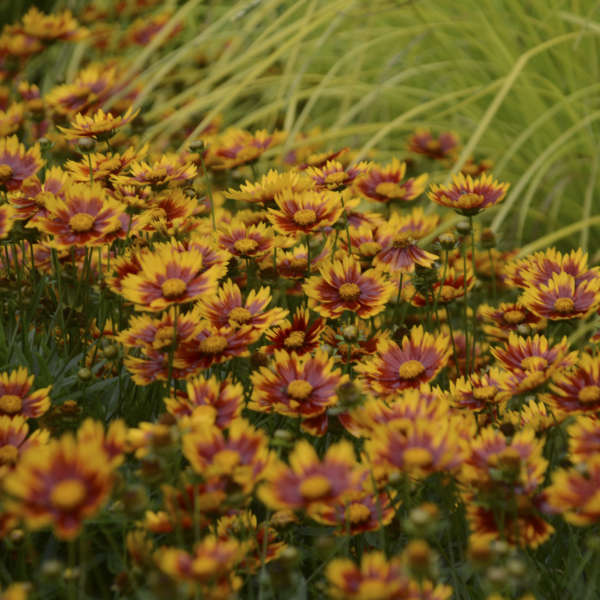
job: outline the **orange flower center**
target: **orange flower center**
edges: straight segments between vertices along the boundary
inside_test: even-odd
[[[473,397],[478,400],[491,400],[495,396],[496,392],[496,387],[489,385],[485,386],[473,388]]]
[[[525,314],[520,310],[514,309],[515,310],[510,310],[503,314],[503,320],[510,324],[518,324],[523,322],[525,318]]]
[[[219,335],[212,335],[207,337],[200,341],[199,346],[201,352],[208,354],[218,354],[223,351],[227,347],[228,343],[227,339],[223,336]]]
[[[0,464],[7,465],[13,465],[17,462],[18,456],[18,450],[14,445],[9,444],[4,446],[0,447]]]
[[[316,223],[317,217],[315,211],[311,209],[300,209],[293,215],[293,219],[296,224],[302,226],[307,226]]]
[[[574,301],[571,298],[565,297],[561,298],[558,298],[554,303],[553,307],[556,312],[563,314],[572,313],[575,307]]]
[[[323,475],[316,474],[308,477],[303,481],[301,482],[299,490],[303,497],[309,499],[314,499],[322,497],[328,494],[331,490],[331,485],[329,479]]]
[[[50,502],[57,508],[64,511],[72,510],[82,503],[86,495],[86,487],[79,479],[72,478],[61,481],[55,485],[50,494]]]
[[[359,251],[362,256],[368,257],[372,257],[380,252],[382,248],[380,244],[374,241],[362,242],[359,247]]]
[[[259,246],[258,242],[256,240],[249,238],[243,238],[235,242],[233,246],[236,251],[243,255],[248,255],[256,251]]]
[[[0,164],[0,183],[2,183],[6,182],[12,178],[13,174],[13,170],[11,166],[6,164],[2,164],[1,166]]]
[[[400,378],[405,379],[412,379],[417,377],[424,373],[425,368],[421,362],[417,360],[412,359],[407,361],[400,366],[398,371]]]
[[[95,217],[87,213],[77,213],[69,219],[69,225],[72,230],[78,233],[82,233],[90,231],[93,227],[95,221]]]
[[[354,283],[345,283],[340,286],[339,291],[340,298],[344,301],[354,301],[358,299],[361,293],[360,287]]]
[[[302,346],[305,340],[305,333],[300,331],[292,331],[287,337],[284,341],[284,346],[288,348],[298,348]]]
[[[399,185],[395,182],[388,181],[386,182],[382,182],[377,185],[375,189],[375,193],[391,198],[403,198],[405,194],[405,189]]]
[[[168,278],[161,284],[161,288],[163,296],[168,299],[176,298],[182,295],[186,291],[187,287],[186,282],[179,278]]]
[[[10,414],[14,414],[20,412],[22,408],[22,398],[17,395],[8,394],[0,397],[0,412]]]
[[[493,466],[495,464],[501,468],[513,470],[519,467],[521,460],[521,456],[517,449],[509,447],[501,451],[498,455],[490,457]]]
[[[521,363],[521,367],[525,370],[541,370],[545,369],[548,365],[548,361],[544,357],[538,356],[529,356],[522,359]]]
[[[309,397],[313,389],[313,387],[310,382],[302,379],[297,379],[290,382],[287,387],[287,391],[288,395],[297,400],[303,400]]]
[[[351,523],[357,523],[365,521],[369,519],[371,514],[369,509],[365,505],[358,503],[352,503],[346,508],[345,515],[346,519]]]
[[[405,450],[403,457],[404,464],[409,467],[426,467],[432,464],[433,460],[433,457],[430,451],[425,448],[417,447],[413,447]]]
[[[471,209],[479,207],[484,203],[484,196],[480,194],[468,192],[460,195],[456,202],[456,207],[464,209]]]
[[[440,150],[441,149],[441,145],[439,141],[438,140],[430,139],[432,140],[428,140],[425,144],[425,148],[429,151],[436,152]]]
[[[230,321],[234,321],[238,323],[245,323],[250,320],[252,316],[251,312],[247,309],[243,307],[234,307],[230,312],[228,316]]]
[[[596,385],[589,385],[584,387],[579,391],[578,396],[578,400],[583,403],[590,403],[597,402],[600,398],[600,387]]]

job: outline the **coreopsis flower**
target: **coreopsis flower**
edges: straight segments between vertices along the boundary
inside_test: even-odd
[[[50,407],[50,399],[49,395],[52,385],[33,391],[34,375],[30,375],[28,371],[25,367],[20,367],[9,372],[0,373],[0,416],[6,415],[12,417],[19,415],[28,418],[38,418],[48,411]]]
[[[264,130],[259,130],[253,134],[244,130],[231,128],[227,130],[222,134],[209,141],[205,159],[205,164],[209,167],[216,170],[226,170],[258,160],[263,153],[271,147],[280,144],[286,137],[285,132],[275,131],[271,134]]]
[[[391,421],[383,425],[376,426],[365,444],[365,451],[372,466],[374,476],[378,480],[387,479],[391,474],[401,472],[412,478],[423,478],[434,472],[456,470],[467,456],[465,445],[453,427],[452,420],[446,417],[438,421],[433,421],[417,418],[413,420],[401,419]]]
[[[399,345],[388,339],[382,339],[377,345],[377,353],[356,366],[355,371],[359,373],[366,383],[368,388],[377,394],[384,396],[409,388],[417,388],[422,384],[433,380],[442,368],[446,365],[451,352],[449,336],[443,334],[435,335],[424,331],[423,326],[416,326],[411,329],[409,334],[404,337]]]
[[[143,161],[135,161],[129,164],[129,174],[124,174],[112,175],[111,180],[114,185],[132,186],[142,186],[149,185],[156,189],[164,188],[169,185],[173,186],[182,185],[184,182],[192,180],[197,174],[197,167],[191,162],[189,162],[176,154],[162,154],[159,159],[151,163]]]
[[[133,218],[131,229],[137,231],[159,232],[165,234],[173,235],[181,232],[193,225],[194,221],[190,218],[197,213],[197,205],[188,198],[179,188],[160,192],[151,199],[145,207],[143,213]]]
[[[568,369],[563,369],[555,373],[549,386],[549,392],[541,396],[542,400],[552,406],[559,415],[565,415],[569,413],[582,413],[595,414],[600,408],[600,358],[585,353],[580,353],[574,365]]]
[[[327,189],[337,191],[341,190],[351,185],[354,180],[366,171],[369,167],[368,163],[364,162],[359,163],[346,169],[339,161],[331,160],[324,165],[320,167],[311,166],[306,168],[305,172],[312,180],[316,189]]]
[[[67,10],[56,14],[44,14],[33,5],[22,19],[23,32],[27,35],[47,43],[54,40],[62,40],[77,41],[82,39],[87,35],[87,30],[79,25],[76,20],[72,15],[71,11]]]
[[[512,395],[507,389],[509,373],[497,368],[493,368],[485,373],[474,373],[467,377],[462,377],[450,382],[448,398],[452,405],[459,408],[479,411],[497,405],[503,405]]]
[[[44,166],[45,162],[41,157],[40,146],[37,144],[26,150],[24,145],[18,141],[17,136],[11,136],[0,139],[0,188],[10,191],[18,189],[22,185],[24,180],[34,175]]]
[[[564,368],[574,364],[577,356],[576,352],[568,353],[568,344],[566,336],[557,344],[551,345],[546,337],[538,334],[532,337],[523,337],[511,332],[507,340],[503,346],[492,348],[491,353],[501,366],[510,373],[507,383],[508,389],[515,393],[522,393],[534,389],[550,379],[556,370]]]
[[[38,429],[30,434],[26,417],[20,415],[11,417],[6,415],[0,416],[0,480],[4,478],[7,473],[13,470],[21,455],[30,448],[39,446],[47,443],[49,438],[49,431],[42,429]]]
[[[15,470],[5,478],[5,489],[10,497],[9,508],[24,519],[28,527],[34,530],[51,524],[58,538],[68,540],[75,539],[82,527],[85,520],[95,514],[108,497],[113,483],[113,468],[101,445],[88,440],[79,441],[71,434],[65,434],[60,439],[52,440],[45,446],[43,453],[33,448],[23,454]]]
[[[9,234],[14,224],[17,210],[12,205],[6,204],[0,206],[0,239],[5,239]]]
[[[583,465],[565,469],[559,469],[553,472],[551,485],[545,489],[546,501],[550,508],[555,512],[561,513],[564,519],[568,522],[578,526],[583,526],[598,522],[600,518],[600,458],[597,454],[589,457]]]
[[[406,163],[400,162],[397,158],[393,158],[391,163],[383,167],[374,164],[363,174],[358,177],[354,183],[354,188],[365,197],[378,202],[387,203],[397,201],[408,202],[414,200],[424,192],[428,177],[427,173],[414,178],[409,178],[403,182],[406,171]]]
[[[177,418],[193,415],[195,410],[199,407],[203,407],[214,410],[214,421],[217,427],[223,430],[229,426],[233,420],[240,416],[244,398],[243,386],[228,379],[220,381],[214,376],[208,378],[200,376],[187,381],[186,386],[186,395],[165,399],[166,410]]]
[[[483,173],[489,171],[493,168],[494,164],[493,160],[487,159],[481,159],[480,161],[476,161],[473,157],[469,157],[462,166],[460,170],[464,175],[469,175],[473,177],[477,177]]]
[[[94,182],[101,182],[105,185],[109,186],[112,175],[118,175],[124,172],[132,162],[142,160],[148,149],[148,145],[144,145],[141,149],[137,150],[131,146],[122,153],[90,153],[79,161],[69,160],[65,162],[65,169],[74,181],[82,183],[86,183],[90,181],[90,162],[91,164],[91,172]],[[115,199],[124,202],[127,195],[125,192],[127,189],[131,190],[131,194],[140,193],[139,187],[125,186],[118,187],[115,191]],[[125,202],[129,204],[132,202]]]
[[[538,433],[547,431],[557,423],[557,416],[551,413],[546,404],[533,400],[520,406],[518,410],[512,410],[506,411],[503,415],[503,423],[513,426],[515,430],[530,428]]]
[[[419,129],[410,137],[408,145],[408,150],[415,153],[424,155],[433,159],[444,159],[452,157],[456,152],[459,142],[458,138],[453,132],[444,132],[439,135],[437,139],[433,137],[430,131],[423,129]]]
[[[22,125],[24,120],[24,107],[22,103],[13,103],[5,110],[0,110],[0,137],[4,137],[9,136],[17,132]]]
[[[519,325],[526,325],[533,334],[544,330],[547,326],[547,320],[533,313],[519,302],[505,302],[496,307],[487,304],[483,304],[478,307],[477,314],[479,318],[483,321],[481,326],[484,333],[488,336],[498,340],[506,340],[511,332],[517,332]]]
[[[48,197],[45,202],[46,214],[41,214],[26,226],[35,227],[45,233],[53,235],[50,244],[54,247],[60,249],[67,249],[74,246],[90,247],[103,245],[109,241],[111,237],[119,232],[126,233],[123,228],[127,221],[124,205],[108,197],[105,191],[100,185],[69,184],[64,192],[64,198],[53,196]]]
[[[277,463],[268,470],[265,482],[258,488],[258,498],[271,509],[304,510],[310,516],[318,513],[332,503],[350,494],[360,491],[368,472],[357,464],[352,444],[344,440],[329,446],[322,461],[320,461],[314,448],[307,440],[301,439],[295,446],[289,456],[289,467],[283,463]]]
[[[405,300],[416,306],[420,307],[437,303],[439,305],[445,305],[459,298],[464,297],[465,279],[465,272],[461,270],[457,270],[453,267],[447,267],[444,280],[438,279],[430,285],[426,296],[411,283],[403,287],[402,296]],[[475,284],[475,280],[471,266],[467,264],[466,279],[466,283],[467,291],[471,291]]]
[[[328,326],[324,330],[321,337],[321,341],[336,351],[338,360],[346,364],[350,363],[352,364],[366,356],[376,352],[378,341],[384,337],[389,338],[390,334],[389,330],[381,330],[373,327],[364,320],[360,320],[354,324],[342,329],[341,336],[338,329]]]
[[[522,305],[538,316],[549,320],[582,319],[598,309],[600,305],[600,277],[576,283],[576,279],[571,275],[565,272],[554,273],[547,283],[534,284],[527,287],[519,300]]]
[[[263,431],[255,428],[245,419],[236,419],[230,424],[226,435],[218,426],[192,420],[190,431],[184,434],[182,443],[183,453],[190,463],[195,472],[206,478],[223,478],[235,485],[245,494],[251,493],[255,485],[266,476],[274,460],[268,446],[267,436]]]
[[[235,574],[235,569],[243,561],[248,549],[247,544],[234,539],[220,540],[216,536],[210,535],[196,543],[191,554],[184,550],[172,547],[162,547],[155,553],[154,557],[157,567],[175,580],[189,582],[195,584],[201,597],[207,600],[221,600],[232,597],[242,585],[242,579]]]
[[[135,44],[141,46],[147,46],[151,41],[163,28],[170,20],[173,16],[172,12],[167,11],[159,14],[151,15],[147,15],[134,21],[129,27],[123,41],[124,44]],[[167,36],[170,39],[177,35],[183,28],[183,24],[179,21]]]
[[[292,236],[305,235],[318,232],[325,228],[332,227],[339,219],[343,211],[343,206],[341,202],[341,196],[336,192],[326,190],[318,191],[310,190],[298,193],[289,190],[285,190],[275,197],[276,209],[269,209],[268,217],[276,231],[284,235]]]
[[[466,516],[473,541],[478,539],[490,541],[495,540],[503,540],[511,546],[523,547],[535,549],[549,539],[555,531],[553,526],[544,518],[544,512],[548,512],[545,495],[539,494],[533,497],[519,496],[514,499],[507,498],[503,507],[490,506],[487,502],[480,502],[474,497],[468,494],[463,497],[466,507]],[[506,506],[514,507],[507,511]]]
[[[274,412],[291,417],[302,417],[301,427],[313,435],[322,435],[326,432],[328,423],[326,412],[327,408],[336,404],[338,400],[337,388],[348,381],[348,376],[342,374],[340,369],[335,369],[335,360],[322,351],[317,351],[314,357],[306,355],[301,356],[283,351],[275,351],[273,363],[270,367],[262,367],[250,375],[253,385],[252,397],[247,408],[261,412]]]
[[[203,268],[202,256],[198,250],[186,250],[177,245],[168,243],[155,246],[153,251],[141,254],[138,258],[141,269],[139,273],[127,275],[121,282],[121,294],[128,300],[136,304],[139,310],[152,311],[160,311],[172,305],[195,301],[205,294],[215,294],[218,281],[226,272],[225,266],[215,265],[207,269]]]
[[[252,182],[248,181],[237,190],[229,189],[225,194],[226,197],[236,200],[266,206],[273,204],[276,196],[287,190],[294,194],[303,192],[313,188],[314,185],[310,178],[304,176],[296,171],[278,172],[271,169],[256,182]]]
[[[308,267],[308,251],[307,246],[302,243],[288,250],[277,251],[276,262],[277,273],[281,278],[296,280],[300,280],[306,278]],[[318,272],[319,267],[330,255],[331,247],[327,242],[317,254],[311,251],[310,262],[310,273]]]
[[[386,304],[394,292],[394,285],[386,279],[381,271],[372,268],[362,273],[359,262],[348,256],[333,262],[325,262],[319,267],[320,275],[308,279],[303,287],[310,307],[324,317],[337,318],[347,311],[354,312],[359,318],[369,318],[383,311]]]
[[[276,241],[271,228],[262,223],[255,225],[248,226],[239,220],[234,220],[230,223],[220,225],[218,238],[220,247],[233,255],[244,259],[255,258],[259,259],[271,252],[276,243]]]
[[[320,336],[325,327],[324,319],[318,318],[311,323],[309,310],[300,306],[294,314],[291,321],[287,319],[280,322],[270,330],[266,332],[268,343],[262,349],[268,353],[273,353],[278,350],[285,350],[289,352],[294,352],[299,356],[312,352],[320,345]]]
[[[509,187],[508,183],[500,183],[493,179],[492,174],[484,174],[476,179],[460,174],[454,175],[452,184],[446,185],[431,185],[428,197],[437,204],[454,210],[460,214],[467,216],[471,216],[497,204],[503,200]]]
[[[569,438],[569,455],[572,462],[576,464],[586,462],[591,458],[600,455],[600,423],[595,416],[580,415],[568,426],[567,431]]]
[[[244,300],[240,288],[229,279],[220,286],[215,297],[201,299],[197,308],[198,314],[216,327],[250,325],[257,333],[261,333],[270,327],[278,323],[287,316],[288,311],[278,307],[266,310],[271,300],[270,288],[262,287],[258,290],[252,289]]]
[[[110,422],[106,430],[103,424],[90,418],[86,418],[77,431],[77,440],[78,444],[94,446],[95,445],[99,446],[105,452],[105,458],[113,468],[122,464],[124,460],[124,454],[127,449],[128,428],[122,419],[116,419]]]
[[[106,113],[101,109],[92,115],[88,116],[80,113],[76,114],[74,120],[70,123],[70,127],[58,127],[67,140],[76,140],[82,138],[90,138],[98,140],[105,140],[113,136],[116,130],[133,120],[139,113],[139,109],[134,112],[130,107],[123,116],[114,115],[110,112]]]

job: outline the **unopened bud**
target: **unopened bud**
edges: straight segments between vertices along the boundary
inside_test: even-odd
[[[494,231],[491,229],[487,228],[482,230],[480,240],[482,248],[486,249],[490,249],[496,247],[496,237]]]
[[[83,153],[89,153],[93,152],[96,146],[96,142],[92,139],[87,137],[82,137],[77,142],[78,149]]]
[[[449,232],[445,232],[438,237],[438,241],[442,249],[447,250],[451,250],[455,248],[457,242],[456,238],[453,233]]]
[[[79,369],[77,374],[79,379],[84,382],[89,381],[92,377],[92,371],[88,368],[84,367]]]
[[[469,220],[462,220],[457,223],[455,227],[457,231],[460,235],[468,235],[471,231],[471,225]]]

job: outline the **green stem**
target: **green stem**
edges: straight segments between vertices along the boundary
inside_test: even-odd
[[[209,199],[213,231],[217,232],[216,231],[216,223],[214,207],[214,200],[212,192],[212,188],[210,178],[207,170],[205,164],[202,152],[201,150],[199,154],[201,164],[204,174],[208,197]]]
[[[471,366],[471,372],[475,372],[476,360],[476,351],[477,329],[477,311],[475,305],[473,308],[473,318],[472,320],[473,324],[472,339]],[[474,282],[475,281],[476,275],[475,248],[475,235],[473,221],[473,216],[469,217],[471,236],[471,258]],[[465,278],[465,286],[466,284],[466,276]]]
[[[461,245],[461,249],[463,258],[463,285],[464,289],[463,306],[464,335],[465,337],[465,375],[470,374],[469,349],[468,322],[468,300],[467,277],[467,255],[465,241],[464,238]],[[473,233],[471,228],[471,235]]]

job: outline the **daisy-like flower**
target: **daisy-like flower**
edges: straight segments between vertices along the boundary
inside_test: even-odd
[[[477,313],[479,318],[483,321],[482,326],[484,333],[488,336],[498,340],[504,340],[508,338],[510,332],[516,332],[520,325],[526,325],[533,334],[544,330],[547,325],[547,320],[534,314],[519,302],[510,302],[508,303],[502,303],[497,307],[485,304],[479,306]]]
[[[410,329],[409,335],[403,337],[400,345],[388,339],[382,339],[377,345],[377,353],[364,362],[357,365],[356,370],[363,378],[369,389],[382,396],[395,393],[399,390],[410,388],[417,388],[423,383],[431,381],[446,364],[451,353],[449,337],[444,334],[434,335],[424,331],[422,326],[416,326]]]
[[[5,488],[10,496],[10,510],[24,519],[28,527],[36,529],[49,525],[53,526],[56,536],[69,541],[77,536],[85,520],[97,512],[109,495],[113,481],[113,468],[100,444],[77,440],[70,434],[66,434],[57,440],[51,440],[40,453],[35,447],[23,454],[15,470],[5,478]]]
[[[110,180],[113,175],[118,175],[125,171],[132,162],[141,160],[148,150],[148,146],[144,145],[140,150],[130,147],[122,153],[92,153],[78,161],[70,160],[65,163],[65,168],[73,180],[77,182],[86,183],[90,181],[90,163],[94,182],[102,182],[110,187]],[[115,194],[115,198],[122,201],[120,197]],[[133,188],[139,193],[139,189]],[[125,195],[121,190],[121,196]]]
[[[14,224],[17,210],[11,205],[7,204],[0,206],[0,239],[5,239],[9,234]]]
[[[186,250],[175,244],[160,244],[151,252],[144,253],[139,256],[140,273],[127,275],[122,282],[121,294],[128,300],[136,304],[140,310],[153,311],[160,311],[172,305],[195,301],[205,294],[215,294],[219,279],[224,275],[226,270],[224,266],[215,265],[207,269],[203,269],[202,256],[197,250]]]
[[[0,137],[5,137],[17,132],[22,125],[24,120],[24,108],[22,103],[13,103],[5,110],[0,110]]]
[[[325,323],[323,319],[319,318],[310,323],[310,313],[308,309],[299,307],[293,315],[291,323],[288,319],[282,321],[272,329],[266,332],[266,336],[269,344],[262,349],[268,353],[272,353],[278,350],[285,350],[289,352],[294,352],[299,356],[312,352],[319,346],[320,340],[320,336],[325,327]]]
[[[299,357],[295,354],[282,351],[276,351],[271,367],[262,367],[251,375],[253,386],[252,398],[247,407],[260,412],[274,412],[291,417],[301,417],[303,429],[314,435],[322,435],[326,432],[328,423],[326,412],[327,408],[336,404],[338,400],[337,389],[349,380],[347,375],[342,375],[341,370],[335,368],[335,360],[322,351],[317,351],[314,357],[306,356]]]
[[[226,435],[219,427],[203,422],[191,421],[191,430],[183,435],[182,447],[184,455],[189,461],[195,472],[208,479],[223,478],[237,486],[242,493],[249,494],[257,483],[263,479],[273,461],[273,454],[269,451],[266,434],[261,430],[256,429],[243,419],[236,419],[231,423]]]
[[[475,179],[461,173],[454,175],[452,184],[446,185],[431,185],[428,197],[437,204],[454,210],[460,214],[467,216],[475,215],[485,209],[495,205],[503,200],[509,187],[508,183],[500,183],[493,179],[492,174],[485,174]]]
[[[287,316],[288,311],[277,307],[265,311],[271,300],[270,288],[262,287],[258,290],[252,289],[244,300],[240,288],[230,280],[226,280],[220,287],[215,297],[201,300],[197,309],[200,316],[216,327],[250,325],[257,333],[261,333]]]
[[[551,485],[545,490],[547,502],[550,508],[555,512],[561,513],[564,519],[568,522],[578,526],[583,526],[598,522],[600,518],[600,457],[596,455],[589,458],[583,465],[567,469],[559,469],[553,472]]]
[[[425,174],[403,181],[406,171],[406,163],[400,162],[397,158],[393,158],[391,163],[383,167],[376,165],[371,165],[367,172],[358,177],[354,183],[355,190],[369,199],[384,203],[388,203],[396,201],[408,202],[414,200],[424,192],[428,176]]]
[[[339,191],[351,185],[353,181],[367,170],[369,166],[365,161],[346,169],[339,161],[331,160],[321,167],[310,167],[306,168],[305,172],[312,180],[316,189],[326,189]]]
[[[197,174],[197,168],[193,163],[186,160],[176,154],[163,154],[158,160],[150,164],[144,161],[134,161],[129,166],[130,174],[120,174],[111,176],[111,180],[113,184],[126,186],[130,185],[137,186],[142,186],[149,185],[156,189],[160,189],[169,185],[173,186],[182,185],[184,182],[192,180]]]
[[[209,535],[195,545],[191,554],[184,550],[172,547],[161,547],[154,556],[157,567],[178,582],[183,581],[195,583],[201,597],[210,600],[220,600],[233,597],[242,584],[242,579],[235,574],[235,570],[247,553],[248,545],[235,539],[221,540],[215,536]]]
[[[276,231],[284,235],[293,236],[316,233],[327,227],[332,227],[339,219],[343,211],[343,206],[341,202],[341,197],[338,193],[326,190],[320,191],[311,190],[299,193],[295,193],[289,190],[285,190],[274,198],[278,209],[269,209],[268,217]]]
[[[272,229],[261,223],[257,225],[248,226],[239,220],[235,220],[228,224],[220,225],[219,242],[220,247],[235,256],[246,259],[251,258],[260,258],[271,252],[276,243]]]
[[[17,135],[0,139],[0,188],[10,191],[18,189],[22,184],[25,179],[34,175],[44,166],[45,162],[41,157],[40,146],[36,145],[26,150],[24,145],[18,141]]]
[[[506,411],[503,415],[503,422],[509,426],[513,426],[515,430],[520,430],[526,428],[530,428],[539,433],[546,431],[557,423],[557,416],[551,413],[544,402],[537,402],[533,400],[520,406],[518,410],[512,410]]]
[[[231,128],[209,142],[205,159],[205,164],[209,167],[216,170],[228,170],[240,165],[257,161],[263,153],[272,146],[282,143],[286,136],[284,132],[276,131],[270,134],[265,130],[257,131],[253,134],[244,130]]]
[[[214,376],[208,378],[200,376],[188,381],[186,385],[186,395],[165,399],[165,405],[168,412],[178,418],[193,415],[196,408],[203,407],[214,410],[214,421],[217,427],[223,430],[229,426],[233,420],[240,416],[244,399],[243,386],[239,383],[234,383],[229,379],[220,381]]]
[[[62,40],[77,41],[82,39],[87,35],[87,30],[79,25],[76,20],[72,15],[71,11],[67,10],[60,13],[47,15],[40,11],[33,5],[23,17],[22,22],[23,30],[25,34],[37,39],[47,42],[58,39]]]
[[[47,387],[32,391],[34,380],[34,375],[30,375],[24,366],[10,372],[0,373],[0,415],[6,415],[10,417],[19,415],[28,418],[37,418],[47,412],[50,406],[50,399],[49,394],[52,386]]]
[[[496,368],[492,368],[487,372],[482,374],[476,373],[471,374],[468,378],[462,377],[450,382],[450,389],[448,395],[449,401],[457,408],[480,411],[494,405],[501,405],[507,401],[512,394],[507,390],[509,373]]]
[[[590,458],[600,455],[600,423],[595,417],[587,416],[578,416],[575,420],[567,429],[569,437],[569,453],[571,461],[576,464],[587,462]]]
[[[566,337],[554,345],[550,345],[548,339],[544,336],[523,337],[511,332],[504,346],[493,348],[491,352],[501,366],[510,373],[507,384],[512,393],[522,393],[534,389],[550,379],[556,370],[575,364],[577,352],[568,353],[568,343]]]
[[[548,394],[543,394],[541,399],[551,405],[559,414],[578,413],[585,413],[594,414],[600,410],[600,358],[582,352],[578,357],[576,362],[571,368],[558,371],[554,376],[549,386],[550,390]]]
[[[408,151],[424,155],[432,159],[436,159],[440,160],[452,157],[455,153],[458,147],[459,143],[458,137],[452,132],[443,132],[435,139],[430,131],[425,129],[418,129],[410,138],[408,144]]]
[[[28,223],[27,227],[35,227],[44,232],[53,236],[50,243],[54,247],[60,249],[67,249],[73,246],[82,246],[89,247],[102,245],[108,241],[108,237],[122,230],[127,218],[124,205],[108,197],[101,185],[69,184],[64,193],[64,199],[54,195],[46,200],[45,205],[48,214],[39,216],[33,221]]]
[[[357,314],[361,318],[369,318],[383,311],[386,304],[394,292],[394,285],[386,279],[382,272],[374,269],[370,269],[362,273],[360,263],[352,258],[346,256],[341,260],[323,263],[320,269],[320,275],[308,279],[303,287],[310,307],[324,317],[336,318],[342,315],[344,311],[350,311]]]
[[[111,112],[106,113],[101,109],[92,115],[88,116],[77,113],[74,119],[70,124],[70,127],[58,127],[67,140],[74,140],[82,138],[90,138],[100,140],[106,140],[113,136],[116,130],[133,120],[139,113],[139,109],[134,112],[130,107],[124,115],[120,116],[114,116]]]
[[[365,451],[372,466],[374,476],[378,480],[387,479],[391,474],[401,472],[415,478],[423,478],[434,472],[456,470],[467,456],[463,442],[454,429],[452,419],[446,417],[434,422],[425,419],[403,420],[395,420],[383,425],[376,426],[365,444]]]
[[[299,280],[303,279],[307,276],[308,262],[308,253],[307,246],[303,244],[299,244],[291,249],[277,252],[276,260],[277,272],[279,276],[286,279]],[[311,256],[310,269],[311,273],[317,272],[319,267],[330,255],[331,246],[326,243],[318,254],[311,251]],[[289,293],[293,293],[297,290],[293,289]]]
[[[271,169],[267,174],[262,176],[257,182],[252,182],[248,181],[237,190],[229,189],[224,196],[236,200],[256,204],[261,204],[265,206],[273,204],[277,195],[282,193],[287,190],[295,194],[306,191],[314,187],[314,185],[310,178],[306,177],[295,171],[289,171],[281,173]]]
[[[551,279],[546,283],[530,285],[525,290],[520,299],[520,303],[530,311],[540,317],[551,320],[582,319],[598,309],[600,305],[600,277],[589,280],[585,280],[577,283],[573,276],[565,272],[551,274]]]
[[[190,218],[197,212],[197,204],[191,201],[179,188],[158,193],[148,203],[141,215],[134,217],[131,229],[135,231],[155,231],[171,235],[184,231],[193,222]]]
[[[11,417],[4,415],[0,417],[0,480],[2,480],[7,473],[13,470],[21,455],[30,448],[39,446],[47,443],[49,438],[49,434],[48,430],[38,429],[29,436],[29,428],[26,418],[22,416],[17,416]]]
[[[148,45],[153,38],[157,35],[173,16],[172,12],[168,11],[159,14],[151,15],[147,15],[134,21],[130,26],[126,33],[124,43],[128,43],[143,46]],[[183,24],[179,21],[169,34],[168,38],[170,39],[177,35],[183,28]]]
[[[437,280],[429,286],[429,293],[425,296],[411,284],[404,286],[402,292],[402,297],[415,306],[422,307],[436,302],[440,305],[445,305],[459,298],[464,297],[465,281],[465,275],[464,271],[455,269],[454,267],[448,267],[443,281]],[[475,285],[475,280],[471,266],[467,264],[466,279],[466,287],[469,292]]]
[[[298,441],[289,456],[289,467],[283,463],[277,463],[268,470],[265,481],[258,490],[258,498],[271,509],[305,510],[308,515],[317,514],[333,502],[360,491],[368,472],[357,464],[352,444],[345,440],[329,446],[322,461],[320,461],[314,447],[305,439]]]

